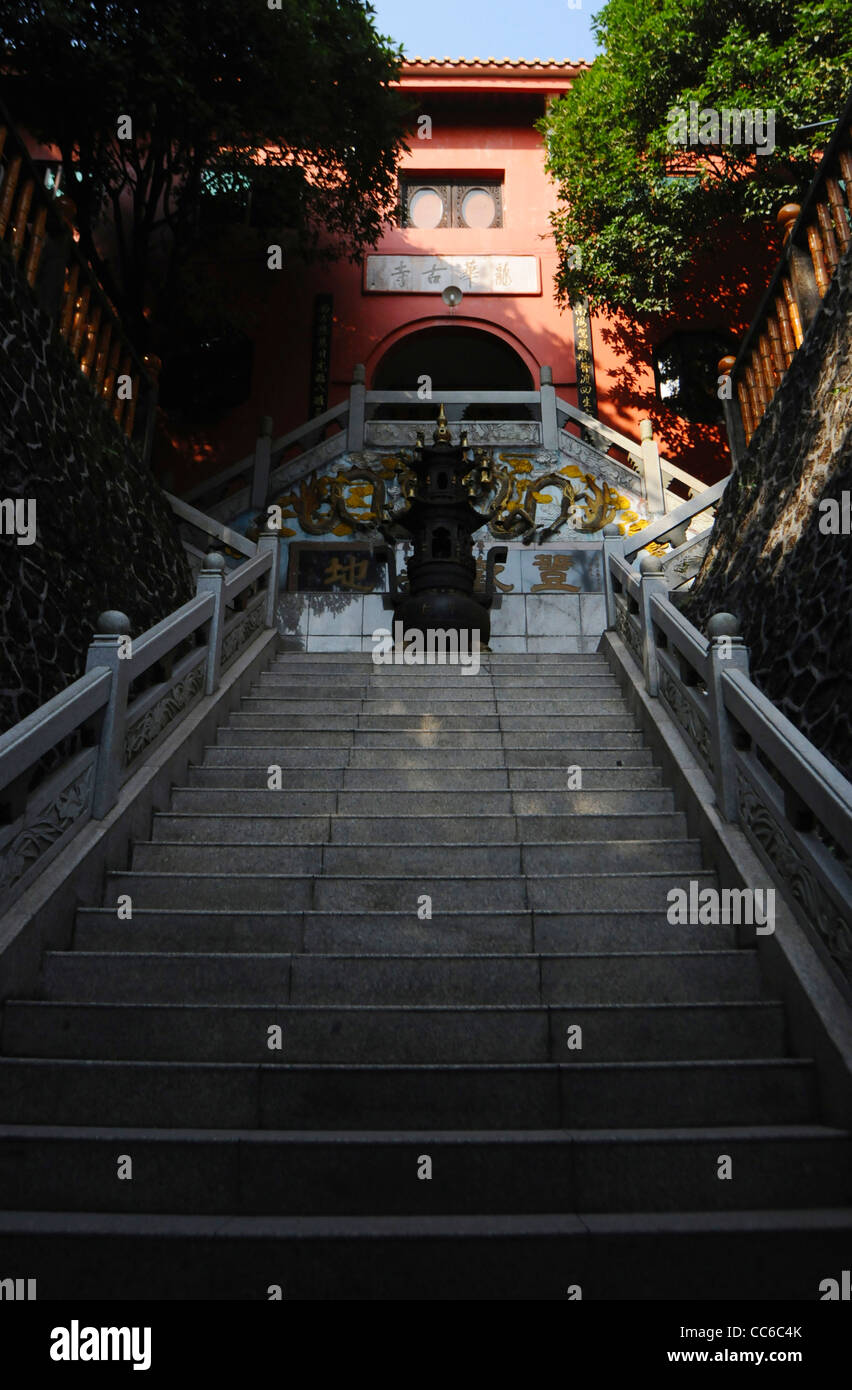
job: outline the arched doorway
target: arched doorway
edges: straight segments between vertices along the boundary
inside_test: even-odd
[[[416,390],[423,375],[430,377],[433,393],[445,390],[510,391],[533,391],[535,386],[529,369],[519,354],[500,337],[480,329],[464,326],[436,326],[414,331],[391,345],[374,370],[371,388],[375,390]],[[464,419],[531,419],[531,411],[525,405],[505,405],[473,404],[464,410]],[[378,407],[375,418],[433,419],[437,410],[434,404]]]

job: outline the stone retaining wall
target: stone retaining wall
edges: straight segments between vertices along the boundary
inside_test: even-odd
[[[120,608],[130,615],[133,633],[140,633],[192,596],[191,577],[168,505],[158,485],[80,373],[63,344],[54,338],[51,319],[41,311],[8,254],[0,248],[0,497],[36,501],[35,543],[22,546],[14,535],[0,534],[0,731],[7,729],[81,675],[97,615],[106,608]]]
[[[836,273],[817,316],[723,497],[711,543],[694,587],[681,607],[700,628],[719,609],[737,613],[751,654],[753,679],[794,724],[850,778],[852,771],[852,534],[823,534],[819,502],[852,493],[852,252],[848,252]]]

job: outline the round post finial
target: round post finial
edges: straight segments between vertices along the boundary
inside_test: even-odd
[[[129,636],[131,632],[131,626],[129,617],[119,610],[106,610],[98,616],[96,626],[96,634],[100,636]]]
[[[782,229],[782,239],[785,244],[801,212],[801,206],[796,203],[790,203],[782,206],[777,215],[776,219],[777,225]]]
[[[729,612],[720,612],[711,616],[707,623],[707,634],[710,639],[725,638],[736,638],[741,636],[741,625],[737,616]]]

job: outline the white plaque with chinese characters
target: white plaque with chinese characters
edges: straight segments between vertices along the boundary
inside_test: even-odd
[[[466,294],[538,294],[540,290],[539,264],[537,256],[504,256],[488,254],[482,255],[425,256],[421,255],[368,255],[366,264],[365,291],[379,293],[441,294],[448,285],[456,285]]]

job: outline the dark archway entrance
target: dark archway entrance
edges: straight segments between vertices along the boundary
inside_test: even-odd
[[[536,389],[529,369],[516,351],[499,337],[475,328],[441,326],[413,332],[392,346],[377,365],[371,385],[374,390],[417,390],[419,381],[424,375],[431,378],[432,390],[531,391]],[[525,405],[501,405],[473,404],[464,410],[464,419],[531,419],[531,411]],[[435,404],[404,406],[384,406],[377,409],[376,418],[435,419]]]

